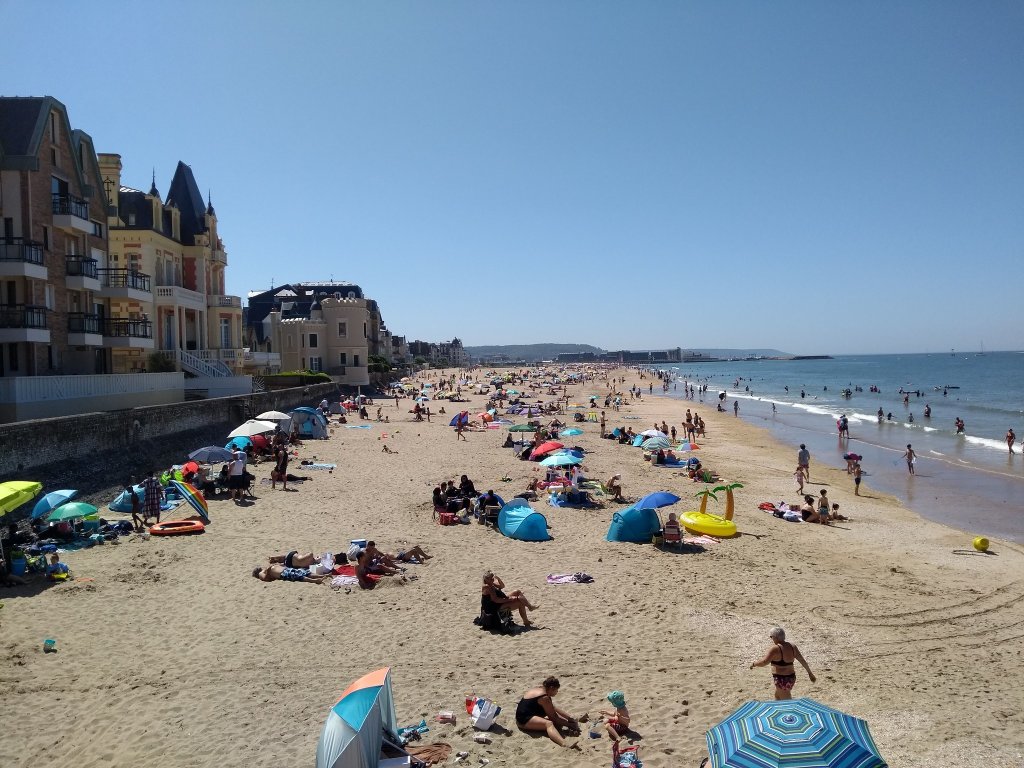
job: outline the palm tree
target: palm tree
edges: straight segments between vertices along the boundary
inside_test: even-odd
[[[734,513],[734,501],[733,490],[744,486],[739,483],[732,483],[727,485],[718,486],[713,489],[714,492],[725,490],[726,494],[726,507],[725,520],[732,520]]]
[[[710,490],[705,488],[694,496],[702,498],[700,510],[699,510],[701,514],[706,514],[707,500],[709,496],[714,498],[717,502],[718,498],[714,491],[720,490],[717,488]]]

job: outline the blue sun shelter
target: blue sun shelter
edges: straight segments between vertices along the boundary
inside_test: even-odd
[[[297,428],[300,438],[307,439],[328,439],[327,420],[318,410],[310,407],[299,407],[290,412],[293,424]]]
[[[622,511],[614,513],[606,538],[607,541],[641,543],[649,543],[654,535],[660,531],[661,523],[657,512],[653,509],[637,509],[632,506]]]
[[[525,541],[546,541],[550,539],[547,528],[547,522],[544,515],[532,509],[524,499],[516,498],[503,506],[499,512],[498,521],[498,529],[504,535],[510,538]]]

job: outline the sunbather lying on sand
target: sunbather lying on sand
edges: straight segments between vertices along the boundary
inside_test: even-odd
[[[291,581],[295,582],[322,583],[326,575],[312,576],[308,568],[290,568],[277,564],[262,568],[258,566],[253,569],[252,576],[260,580],[267,582],[278,580]]]
[[[370,571],[375,573],[374,567],[377,563],[381,563],[394,572],[398,572],[399,568],[398,563],[423,562],[432,558],[434,556],[427,555],[423,549],[418,545],[397,552],[393,554],[384,552],[378,549],[374,541],[368,541],[365,550],[371,559]]]

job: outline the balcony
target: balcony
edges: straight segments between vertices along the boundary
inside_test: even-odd
[[[47,308],[27,305],[0,304],[0,343],[50,343],[50,332],[47,325]]]
[[[66,271],[65,284],[68,289],[78,290],[100,291],[101,285],[98,275],[97,260],[89,257],[69,255],[66,258]]]
[[[100,296],[107,298],[124,299],[147,303],[152,301],[151,279],[149,275],[128,269],[118,268],[99,268],[97,271],[101,285],[98,292]]]
[[[99,315],[83,313],[68,313],[68,344],[72,346],[103,346],[103,334],[102,321]]]
[[[138,320],[126,318],[111,318],[104,323],[102,343],[104,347],[119,348],[153,349],[152,324],[149,320]]]
[[[243,359],[243,363],[245,368],[267,369],[272,371],[276,370],[280,370],[281,362],[281,358],[280,353],[258,351],[244,350]]]
[[[221,295],[212,294],[207,296],[207,302],[209,307],[241,308],[241,301],[239,296]]]
[[[0,277],[22,277],[43,280],[48,280],[48,271],[44,264],[44,253],[42,244],[20,238],[2,238],[0,242]]]
[[[211,258],[212,262],[217,263],[224,265],[227,265],[226,251],[215,248],[211,250]]]
[[[69,231],[85,233],[90,235],[94,233],[94,228],[89,216],[89,202],[70,194],[54,193],[52,197],[53,226]]]
[[[178,286],[156,286],[154,293],[157,305],[166,305],[179,306],[189,309],[203,311],[207,309],[206,297],[198,292]]]

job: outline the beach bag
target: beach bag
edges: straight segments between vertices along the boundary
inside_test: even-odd
[[[471,720],[474,728],[478,730],[485,731],[490,729],[494,723],[496,718],[501,711],[501,707],[497,705],[491,700],[484,698],[477,698],[471,713]]]
[[[450,512],[441,512],[439,515],[439,524],[443,526],[450,526],[459,524],[459,520],[458,515]]]

